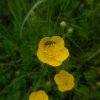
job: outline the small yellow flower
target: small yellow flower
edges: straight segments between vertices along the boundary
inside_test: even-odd
[[[34,92],[30,94],[29,99],[30,100],[48,100],[48,95],[44,92],[46,91],[40,90],[35,92]]]
[[[64,70],[61,70],[59,73],[54,76],[54,80],[55,82],[58,86],[59,91],[61,91],[62,92],[71,90],[74,86],[75,82],[74,84],[74,79],[73,75]]]
[[[63,38],[62,38],[58,36],[55,36],[51,37],[45,37],[40,41],[38,50],[37,51],[37,55],[40,61],[44,62],[42,63],[47,63],[49,65],[56,67],[56,66],[60,66],[61,65],[63,61],[67,59],[69,55],[69,52],[67,48],[65,47],[64,46],[64,42]]]

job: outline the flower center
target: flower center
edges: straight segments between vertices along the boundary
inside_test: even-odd
[[[65,79],[64,81],[63,79],[64,84],[67,84],[68,82],[69,81]]]

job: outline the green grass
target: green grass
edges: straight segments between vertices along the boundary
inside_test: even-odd
[[[100,100],[100,78],[99,80],[100,73],[100,42],[100,4],[99,0],[43,0],[0,0],[0,100],[28,100],[29,94],[33,91],[41,89],[45,90],[49,96],[50,100]],[[65,42],[65,46],[69,49],[70,55],[69,59],[63,62],[63,63],[60,67],[54,68],[39,61],[36,55],[37,47],[38,49],[38,44],[41,39],[46,36],[56,36],[56,35],[64,37]],[[56,72],[62,69],[65,69],[74,75],[76,84],[74,89],[70,91],[63,93],[59,92],[55,83],[54,82],[53,78]],[[66,21],[67,25],[64,30],[59,25],[61,21]],[[71,28],[74,30],[71,32],[67,32]]]

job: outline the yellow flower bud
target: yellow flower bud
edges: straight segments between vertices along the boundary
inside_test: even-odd
[[[73,28],[71,27],[69,27],[67,31],[68,33],[72,33],[73,32]]]
[[[100,81],[96,82],[96,84],[99,88],[100,86]]]
[[[60,24],[61,27],[64,28],[65,28],[67,24],[66,23],[65,21],[61,21]]]

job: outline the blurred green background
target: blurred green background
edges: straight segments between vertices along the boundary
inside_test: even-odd
[[[40,89],[42,89],[46,91],[49,97],[49,100],[100,100],[100,4],[99,0],[0,0],[0,100],[28,100],[29,94],[33,91]],[[64,61],[62,65],[56,68],[46,65],[39,61],[36,55],[37,47],[38,49],[38,44],[41,39],[46,36],[55,36],[57,35],[63,37],[65,41],[65,46],[69,49],[70,57],[65,61]],[[54,75],[61,69],[65,69],[66,70],[74,75],[76,84],[74,89],[70,91],[62,93],[58,91],[53,79]],[[59,25],[61,21],[65,21],[67,25],[64,29]]]

